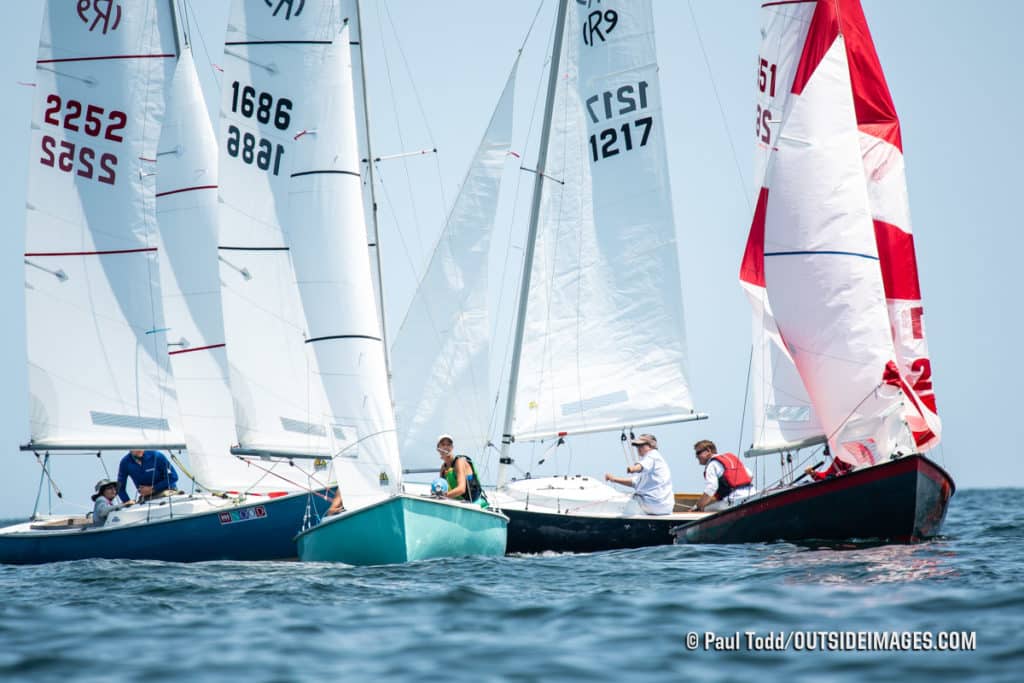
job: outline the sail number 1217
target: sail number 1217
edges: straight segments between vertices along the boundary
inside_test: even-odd
[[[606,128],[589,136],[589,142],[592,160],[596,162],[601,159],[605,159],[647,144],[654,121],[653,116],[647,115]],[[593,95],[585,100],[588,115],[592,123],[609,120],[647,109],[648,103],[648,84],[645,80],[635,84],[628,84],[615,89]]]

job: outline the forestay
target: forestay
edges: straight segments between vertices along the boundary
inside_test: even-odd
[[[46,3],[37,65],[27,201],[25,270],[31,442],[37,448],[180,447],[182,442],[163,326],[157,258],[158,238],[155,211],[156,155],[167,85],[175,63],[175,41],[168,1],[146,0],[130,3],[77,3],[54,0]]]
[[[439,464],[435,448],[437,435],[450,432],[459,452],[480,455],[488,445],[490,412],[488,391],[490,330],[487,296],[488,288],[487,265],[499,195],[501,177],[511,142],[513,101],[517,60],[502,92],[426,270],[393,345],[391,358],[401,452],[405,464]]]
[[[682,296],[665,148],[665,136],[650,2],[572,3],[564,35],[563,68],[555,96],[539,225],[530,286],[515,403],[514,437],[518,440],[692,419],[693,408],[687,379]]]
[[[170,358],[178,393],[181,416],[192,473],[201,486],[214,490],[252,490],[288,488],[286,483],[274,478],[266,482],[265,473],[238,460],[229,450],[236,439],[225,349],[217,253],[217,144],[193,62],[191,50],[185,48],[180,56],[167,101],[167,111],[160,139],[157,169],[157,213],[161,235],[160,270]]]

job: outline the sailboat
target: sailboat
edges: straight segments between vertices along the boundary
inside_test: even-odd
[[[216,234],[208,217],[216,203],[216,151],[189,51],[179,53],[174,3],[155,0],[108,12],[102,7],[71,7],[59,2],[47,3],[41,34],[27,209],[25,262],[31,441],[22,448],[43,457],[43,481],[49,477],[50,453],[139,449],[193,449],[192,463],[205,486],[231,482],[252,489],[254,481],[231,475],[226,439],[217,455],[207,439],[210,428],[193,429],[192,411],[216,421],[216,380],[207,383],[201,358],[216,346],[205,341],[217,335],[219,302],[201,303],[212,263],[216,289],[215,242],[203,253],[204,242]],[[34,563],[97,557],[178,561],[294,558],[292,537],[315,500],[265,488],[261,496],[220,492],[170,496],[116,511],[98,528],[88,517],[33,514],[30,521],[0,529],[0,562]],[[170,366],[183,371],[184,384],[176,392]],[[168,344],[168,333],[187,329],[177,343]],[[183,389],[193,381],[199,390]]]
[[[735,506],[675,529],[678,542],[832,541],[854,539],[911,542],[937,535],[956,486],[947,472],[923,453],[939,444],[940,426],[932,385],[905,180],[900,126],[859,0],[765,2],[758,74],[757,173],[761,186],[739,277],[754,311],[754,445],[747,455],[753,457],[826,444],[837,464],[812,483],[789,482]]]
[[[301,561],[333,561],[356,565],[392,563],[456,555],[499,555],[504,552],[507,517],[475,506],[404,493],[380,321],[377,316],[364,217],[348,20],[339,1],[306,2],[284,13],[256,3],[233,2],[226,39],[221,135],[225,151],[221,171],[220,255],[227,343],[238,444],[231,452],[252,462],[315,459],[331,462],[346,509],[308,527],[295,538]]]
[[[700,515],[690,512],[660,516],[629,513],[631,496],[589,477],[543,477],[507,481],[511,442],[561,441],[581,434],[622,431],[705,418],[694,409],[687,378],[683,315],[654,42],[653,19],[650,2],[577,3],[562,1],[558,5],[536,168],[534,188],[514,340],[497,488],[487,495],[509,518],[509,552],[584,551],[672,543],[671,527]],[[434,434],[454,431],[456,447],[480,455],[487,449],[487,419],[477,415],[485,400],[473,404],[473,383],[488,375],[479,336],[464,333],[486,316],[485,301],[465,294],[486,287],[486,278],[471,279],[487,256],[468,249],[455,253],[444,236],[433,257],[449,280],[428,270],[395,346],[409,361],[395,367],[396,386],[408,386],[407,370],[415,368],[428,377],[399,404],[407,407],[403,434],[423,452],[432,450]],[[428,342],[441,328],[451,331],[431,356]],[[443,311],[430,309],[430,302],[445,302]]]

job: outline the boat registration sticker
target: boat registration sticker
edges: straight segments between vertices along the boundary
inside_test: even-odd
[[[250,521],[267,517],[267,512],[264,506],[259,505],[253,507],[230,511],[226,511],[219,513],[219,520],[222,525],[240,522]]]

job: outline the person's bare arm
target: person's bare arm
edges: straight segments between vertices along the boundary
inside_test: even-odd
[[[343,510],[344,508],[340,486],[335,490],[335,494],[332,500],[331,504],[326,513],[328,515],[336,514]]]

